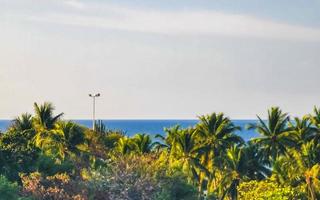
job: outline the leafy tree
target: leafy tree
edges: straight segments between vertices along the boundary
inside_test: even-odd
[[[4,133],[0,135],[0,172],[5,175],[11,180],[15,181],[19,180],[19,172],[23,172],[26,173],[31,172],[35,168],[33,164],[38,157],[39,149],[33,145],[32,140],[35,134],[35,131],[32,126],[32,119],[31,115],[27,114],[23,114],[13,120],[8,130]]]

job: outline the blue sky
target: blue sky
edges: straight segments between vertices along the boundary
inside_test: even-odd
[[[200,10],[204,9],[220,11],[229,13],[240,14],[247,14],[254,15],[258,17],[267,18],[271,18],[271,19],[289,22],[295,24],[301,24],[315,26],[320,26],[319,18],[319,14],[320,0],[312,0],[308,1],[300,0],[236,0],[232,1],[228,0],[200,0],[196,1],[192,0],[182,0],[173,1],[169,0],[157,1],[135,0],[132,1],[121,1],[120,3],[125,6],[139,7],[148,8],[159,8],[167,10],[196,9]],[[108,1],[111,2],[116,2],[114,1]]]
[[[0,105],[0,118],[11,118],[22,112],[32,112],[32,102],[52,101],[56,106],[58,111],[64,111],[67,118],[90,118],[91,104],[88,93],[97,91],[103,93],[97,102],[99,118],[193,118],[201,114],[221,111],[234,118],[254,118],[256,113],[263,115],[268,107],[277,105],[294,115],[302,115],[311,111],[313,106],[318,105],[320,94],[318,90],[320,65],[320,4],[320,0],[300,1],[296,0],[286,1],[257,0],[173,1],[130,1],[30,0],[18,1],[12,0],[0,0],[0,90],[3,94]]]

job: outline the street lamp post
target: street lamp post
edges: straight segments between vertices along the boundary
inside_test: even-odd
[[[100,93],[96,93],[98,94],[89,94],[89,98],[90,96],[93,100],[93,111],[92,115],[93,113],[92,120],[93,125],[92,126],[94,132],[95,130],[95,99],[96,97],[100,97]]]

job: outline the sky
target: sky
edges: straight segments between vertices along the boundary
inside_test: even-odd
[[[300,116],[312,112],[313,106],[319,106],[320,94],[319,88],[320,82],[320,0],[164,0],[158,1],[140,0],[0,0],[0,119],[10,119],[24,112],[33,112],[33,103],[52,102],[56,108],[56,113],[65,112],[65,119],[91,119],[92,101],[87,94],[99,92],[102,96],[96,99],[97,118],[104,119],[190,119],[213,112],[223,112],[233,119],[253,119],[258,114],[264,118],[270,106],[280,106],[282,110],[294,116]]]

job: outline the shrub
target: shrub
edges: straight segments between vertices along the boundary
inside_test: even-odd
[[[261,182],[256,181],[242,182],[239,186],[238,188],[239,192],[239,199],[247,200],[251,200],[253,199],[258,200],[262,200],[266,199],[271,200],[277,200],[279,199],[284,200],[299,199],[304,200],[302,199],[307,199],[306,195],[303,191],[303,188],[299,187],[294,188],[289,186],[283,186],[279,185],[276,183],[269,180],[265,180],[267,181],[259,181]]]
[[[158,200],[190,200],[197,199],[198,194],[197,189],[193,186],[187,183],[186,177],[180,174],[176,174],[176,175],[168,177],[163,177],[158,180],[160,184],[159,189],[155,194],[153,198],[153,199]]]
[[[9,182],[7,178],[5,176],[1,175],[0,176],[0,200],[18,200],[19,198],[19,188],[17,184],[18,183],[13,183]]]
[[[56,200],[60,199],[69,200],[86,200],[88,196],[86,190],[82,185],[81,181],[72,180],[67,174],[57,174],[53,176],[49,176],[44,178],[40,173],[36,172],[27,176],[25,175],[21,175],[23,186],[23,194],[27,196],[31,196],[36,199],[49,199]]]
[[[90,189],[93,199],[119,199],[142,200],[150,199],[161,200],[176,200],[183,199],[187,200],[196,199],[197,193],[196,188],[188,184],[185,177],[181,174],[176,174],[172,176],[168,176],[166,173],[166,169],[163,164],[159,162],[156,155],[152,154],[146,154],[142,155],[132,155],[122,156],[115,160],[106,167],[96,170],[86,171],[86,179],[89,174],[88,186]]]

